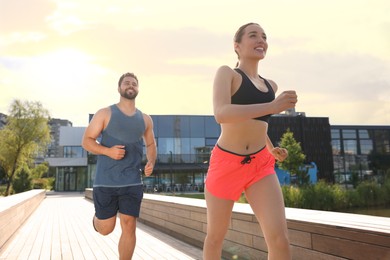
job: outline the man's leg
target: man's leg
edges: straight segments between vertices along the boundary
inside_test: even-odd
[[[98,219],[94,214],[93,221],[93,226],[97,232],[98,232],[103,235],[107,235],[111,233],[114,230],[116,222],[116,216],[106,219]]]
[[[122,231],[118,246],[118,248],[120,260],[128,260],[132,258],[135,249],[136,241],[136,217],[128,215],[122,214],[120,212],[120,222]]]
[[[103,235],[108,235],[114,230],[116,222],[116,218],[118,206],[118,202],[113,195],[115,195],[115,189],[108,187],[94,187],[93,192],[93,198],[95,210],[95,214],[93,217],[93,226],[97,232]]]

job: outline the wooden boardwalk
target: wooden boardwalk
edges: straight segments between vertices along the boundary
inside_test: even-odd
[[[121,232],[118,220],[115,230],[109,236],[103,236],[94,231],[92,224],[92,218],[94,211],[93,203],[89,200],[84,198],[84,193],[48,193],[47,196],[36,210],[6,244],[0,250],[0,259],[6,259],[8,260],[19,259],[23,260],[28,259],[61,259],[65,260],[72,259],[79,260],[84,259],[88,260],[97,259],[118,259],[118,253],[117,246]],[[202,250],[193,246],[187,244],[174,238],[138,222],[136,234],[137,236],[137,243],[133,259],[137,260],[142,259],[160,259],[179,260],[202,259]]]

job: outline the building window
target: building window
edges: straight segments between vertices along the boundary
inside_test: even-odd
[[[86,157],[86,154],[84,150],[81,146],[64,146],[64,158],[79,158]]]
[[[376,152],[380,154],[390,154],[390,138],[389,131],[383,130],[375,130],[375,136]]]
[[[357,139],[356,132],[356,130],[343,129],[342,131],[343,139]]]
[[[355,140],[344,140],[343,145],[344,143],[344,154],[347,154],[352,155],[357,154],[357,141]]]
[[[365,140],[360,140],[360,148],[361,154],[368,155],[366,154],[370,154],[373,149],[373,141],[369,139],[363,139]]]
[[[341,151],[341,145],[340,140],[332,140],[332,149],[333,155],[340,155]]]
[[[359,130],[359,138],[362,139],[370,139],[368,130]]]
[[[332,129],[331,132],[331,138],[334,139],[340,139],[340,133],[339,129]]]

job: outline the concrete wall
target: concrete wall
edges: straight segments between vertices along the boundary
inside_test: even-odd
[[[46,191],[42,189],[37,189],[5,197],[0,198],[0,248],[4,245],[7,240],[15,233],[24,222],[39,205],[46,196]]]
[[[292,247],[293,259],[390,259],[390,218],[378,217],[354,214],[287,208],[286,213],[288,224],[290,241]],[[144,199],[142,205],[139,221],[198,247],[202,247],[206,232],[206,206],[204,200],[149,194],[144,194]],[[267,249],[263,235],[249,205],[236,203],[234,207],[230,226],[223,247],[223,256],[229,260],[235,255],[240,259],[267,259]],[[86,197],[92,198],[92,191],[86,191]]]

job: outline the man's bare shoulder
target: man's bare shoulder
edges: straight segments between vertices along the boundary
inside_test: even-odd
[[[105,107],[100,109],[93,115],[93,117],[91,121],[98,121],[102,122],[106,121],[110,118],[111,114],[111,108],[109,107]]]
[[[153,126],[153,121],[151,116],[145,113],[142,113],[143,117],[146,127]]]

